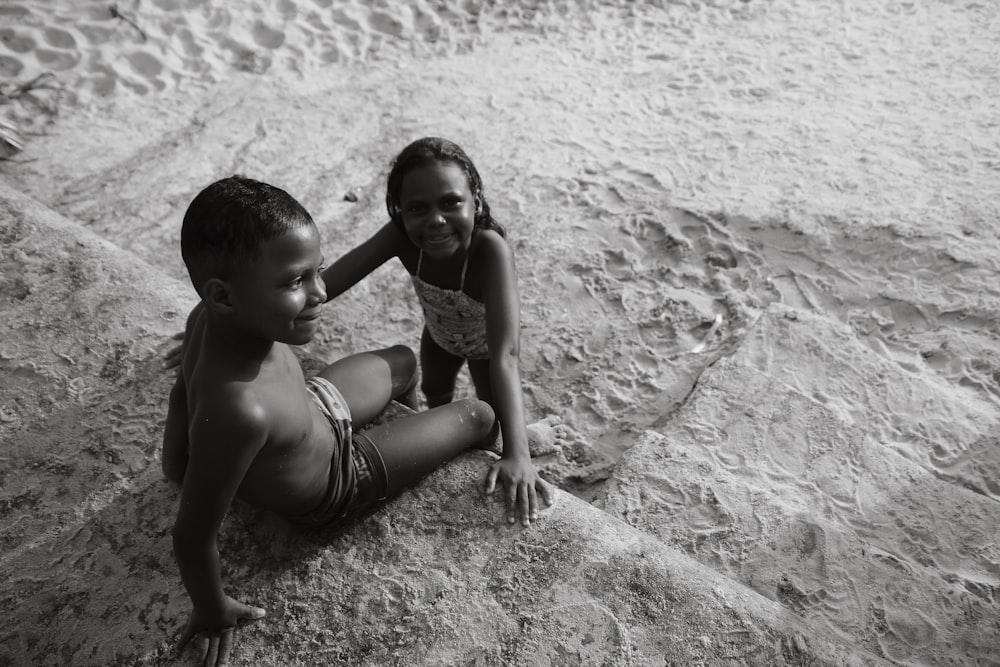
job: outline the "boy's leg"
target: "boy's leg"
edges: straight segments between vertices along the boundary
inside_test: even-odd
[[[420,352],[420,362],[422,374],[421,389],[425,396],[429,409],[449,403],[453,399],[457,376],[465,360],[446,351],[433,341],[426,327],[422,332]]]
[[[326,367],[318,374],[334,384],[343,396],[350,410],[353,428],[358,429],[370,422],[385,409],[391,399],[396,399],[405,404],[407,398],[412,399],[416,384],[416,360],[412,350],[405,346],[398,345],[389,348],[355,354],[341,359]]]
[[[492,408],[482,401],[466,399],[364,430],[363,435],[369,438],[379,452],[385,464],[388,484],[387,496],[395,496],[468,448],[480,446],[495,439],[498,426]]]

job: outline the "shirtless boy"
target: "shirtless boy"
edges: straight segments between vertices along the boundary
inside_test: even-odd
[[[412,405],[416,364],[413,351],[401,346],[353,355],[333,363],[307,382],[290,345],[306,344],[314,337],[321,308],[326,299],[319,234],[310,216],[297,201],[281,189],[246,178],[232,177],[212,183],[193,200],[182,222],[182,255],[195,288],[202,299],[188,318],[178,378],[170,394],[162,457],[164,475],[181,485],[181,498],[173,534],[175,557],[194,609],[177,647],[182,648],[197,636],[205,664],[227,663],[237,620],[262,618],[265,612],[224,594],[216,535],[234,497],[305,526],[328,525],[351,519],[408,486],[469,447],[486,447],[498,434],[491,406],[475,399],[457,402],[358,433],[394,399]]]

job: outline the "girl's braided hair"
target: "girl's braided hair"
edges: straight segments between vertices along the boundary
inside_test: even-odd
[[[505,230],[492,216],[483,191],[482,181],[477,169],[466,153],[455,143],[439,137],[425,137],[414,141],[405,147],[394,160],[387,180],[386,199],[387,210],[392,221],[401,228],[403,224],[399,200],[399,195],[404,175],[414,168],[437,162],[452,162],[459,166],[466,175],[469,187],[475,201],[474,227],[482,229],[492,229],[502,236],[506,236]]]

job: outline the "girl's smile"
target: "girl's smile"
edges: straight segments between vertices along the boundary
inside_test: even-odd
[[[433,259],[442,260],[467,251],[470,243],[475,221],[475,200],[471,192],[466,175],[457,164],[450,162],[434,162],[411,170],[404,175],[400,189],[400,208],[404,229],[409,239]]]

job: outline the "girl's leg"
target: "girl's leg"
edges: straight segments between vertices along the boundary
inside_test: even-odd
[[[492,405],[493,403],[493,397],[490,374],[490,363],[489,359],[479,360],[470,360],[468,362],[469,371],[475,387],[476,393],[478,398]]]
[[[498,427],[492,407],[482,401],[466,399],[374,427],[364,431],[380,453],[385,464],[388,484],[387,495],[394,496],[467,449],[480,446],[495,439]]]
[[[453,399],[457,376],[464,362],[462,358],[453,355],[443,349],[432,340],[426,326],[421,336],[420,361],[422,376],[421,389],[425,395],[429,409],[449,403]]]
[[[412,403],[416,382],[416,360],[412,350],[405,346],[398,345],[390,348],[356,354],[341,359],[326,367],[318,374],[334,384],[343,396],[350,410],[353,428],[358,429],[372,421],[394,398],[405,404],[408,397]]]

